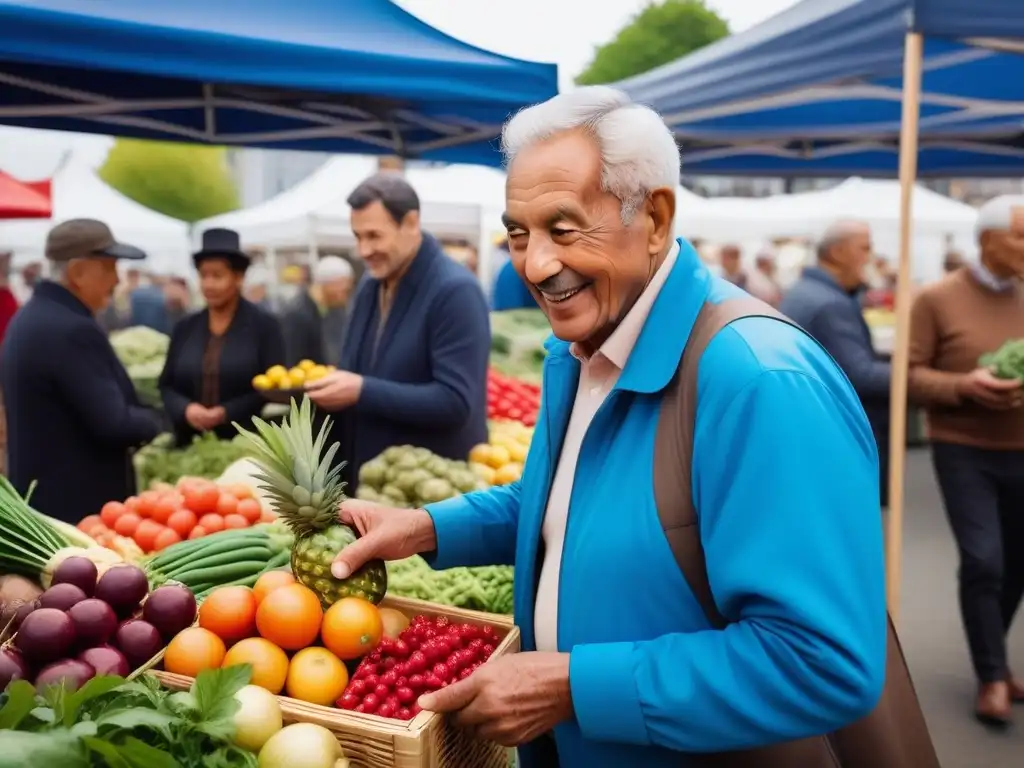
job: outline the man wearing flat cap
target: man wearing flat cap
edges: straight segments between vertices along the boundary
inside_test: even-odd
[[[136,491],[129,450],[153,439],[162,428],[157,414],[141,405],[132,383],[94,316],[108,305],[118,281],[117,260],[144,260],[145,254],[139,249],[116,241],[107,224],[91,219],[75,219],[58,224],[48,234],[44,253],[50,265],[49,279],[40,283],[30,299],[9,325],[0,355],[0,378],[8,419],[9,479],[24,494],[33,480],[39,483],[32,496],[32,506],[51,517],[73,523],[98,512],[106,501],[124,499]]]

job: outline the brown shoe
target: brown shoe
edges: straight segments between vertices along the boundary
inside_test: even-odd
[[[976,718],[985,725],[1002,728],[1009,725],[1011,717],[1011,699],[1010,684],[1004,681],[999,681],[980,685],[975,708]]]
[[[1024,703],[1024,682],[1012,676],[1008,680],[1010,698],[1013,703]]]

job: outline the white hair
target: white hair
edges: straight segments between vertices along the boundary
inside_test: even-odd
[[[844,219],[833,222],[825,229],[820,238],[817,245],[817,255],[819,260],[827,257],[831,248],[854,236],[862,233],[870,229],[869,225],[863,221],[848,219]]]
[[[659,188],[675,189],[679,185],[680,153],[672,133],[657,113],[647,106],[633,103],[625,93],[607,86],[591,86],[560,94],[542,103],[521,110],[505,124],[502,134],[502,151],[509,166],[521,150],[563,132],[574,130],[583,130],[596,140],[602,157],[602,188],[620,200],[623,224],[629,224],[648,193]]]
[[[976,224],[976,233],[979,237],[983,232],[994,230],[1008,231],[1012,229],[1013,218],[1015,209],[1024,208],[1024,195],[1002,195],[989,200],[978,209],[978,216]]]
[[[349,262],[345,259],[339,256],[328,255],[318,260],[313,269],[313,276],[314,282],[318,284],[334,280],[350,278],[353,276],[353,269]]]

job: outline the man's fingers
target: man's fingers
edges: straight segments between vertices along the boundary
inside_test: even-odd
[[[357,539],[342,550],[335,559],[332,565],[332,575],[339,579],[346,579],[366,563],[377,556],[377,543],[376,538],[372,532],[367,535]]]
[[[432,693],[421,696],[417,702],[422,709],[433,712],[444,713],[453,712],[463,709],[473,700],[477,691],[477,683],[471,677],[462,680]]]

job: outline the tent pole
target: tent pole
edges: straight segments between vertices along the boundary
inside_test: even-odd
[[[898,620],[900,601],[906,443],[907,408],[907,381],[909,354],[910,313],[912,297],[912,199],[917,171],[919,114],[922,75],[923,41],[920,33],[907,33],[905,42],[901,129],[899,150],[900,212],[900,232],[898,278],[896,293],[896,335],[892,361],[889,490],[889,506],[886,535],[887,604],[894,621]]]

